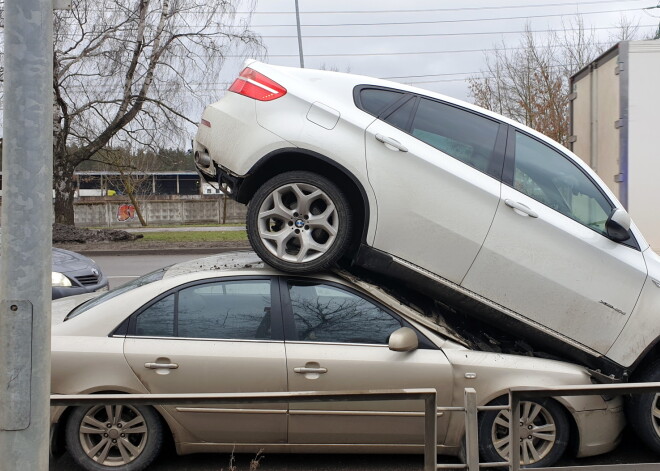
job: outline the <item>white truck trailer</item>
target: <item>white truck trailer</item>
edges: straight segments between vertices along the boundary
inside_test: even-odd
[[[571,149],[596,171],[624,205],[655,251],[660,249],[660,40],[622,41],[604,53],[590,64],[571,77]]]

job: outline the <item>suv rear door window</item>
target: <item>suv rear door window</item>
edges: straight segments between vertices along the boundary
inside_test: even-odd
[[[495,146],[500,125],[498,122],[463,109],[446,104],[427,99],[421,99],[417,111],[413,120],[411,134],[422,141],[476,169],[495,177],[499,178],[498,174],[501,170],[499,160],[495,156]]]

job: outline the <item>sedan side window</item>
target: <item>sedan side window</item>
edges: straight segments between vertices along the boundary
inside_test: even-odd
[[[135,319],[135,335],[142,336],[175,337],[213,339],[253,340],[267,340],[273,338],[271,332],[271,284],[269,280],[246,280],[209,283],[189,286],[156,302],[140,313]]]
[[[499,160],[495,158],[495,146],[500,123],[474,113],[449,105],[426,99],[421,99],[413,121],[411,132],[413,136],[460,161],[494,177],[499,178],[498,172],[501,171]]]
[[[401,322],[388,313],[364,298],[339,288],[330,285],[313,283],[293,283],[289,282],[289,292],[293,311],[295,328],[298,340],[307,341],[341,343],[387,344],[391,333],[401,327]]]
[[[179,292],[178,303],[178,336],[192,338],[241,339],[246,340],[271,339],[271,306],[270,281],[262,280],[246,281],[223,282],[198,285],[183,289]]]
[[[580,169],[563,155],[546,145],[520,132],[516,132],[514,174],[513,185],[515,189],[601,234],[606,235],[605,224],[613,208],[611,204],[592,180]]]
[[[135,332],[137,336],[164,337],[170,337],[174,336],[174,318],[175,294],[171,294],[153,304],[137,316]]]

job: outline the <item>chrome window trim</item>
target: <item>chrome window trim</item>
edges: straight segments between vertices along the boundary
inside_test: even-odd
[[[389,349],[388,344],[382,344],[360,343],[336,342],[328,342],[297,340],[292,341],[287,341],[284,343],[291,344],[315,344],[322,345],[351,346],[360,346],[377,347],[381,347]]]

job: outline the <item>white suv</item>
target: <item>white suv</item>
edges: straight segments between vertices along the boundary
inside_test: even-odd
[[[343,257],[372,271],[383,273],[443,301],[461,313],[469,313],[617,379],[660,381],[660,321],[660,261],[613,194],[592,170],[567,149],[531,129],[489,111],[438,94],[369,77],[323,71],[273,66],[250,60],[223,99],[205,109],[194,144],[197,167],[206,179],[219,183],[237,201],[248,204],[247,229],[253,248],[268,263],[284,271],[304,273],[325,268]],[[630,401],[629,416],[647,442],[660,451],[660,398],[649,395]]]

